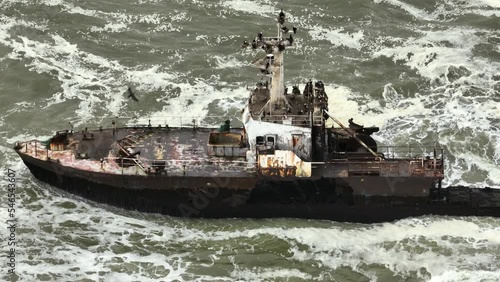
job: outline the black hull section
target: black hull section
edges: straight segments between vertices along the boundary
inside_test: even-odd
[[[414,197],[370,197],[353,195],[351,187],[345,186],[346,180],[326,179],[286,182],[261,181],[255,184],[255,179],[229,179],[211,180],[212,185],[206,186],[207,179],[187,177],[171,177],[169,181],[161,180],[162,185],[155,188],[134,187],[135,180],[121,180],[116,183],[131,183],[127,188],[99,183],[92,177],[69,177],[68,174],[57,170],[58,165],[34,159],[28,161],[23,158],[25,163],[35,177],[42,181],[74,194],[94,201],[127,209],[185,217],[226,218],[230,217],[253,218],[288,217],[294,218],[325,219],[337,221],[371,223],[392,221],[408,217],[427,215],[472,216],[489,216],[500,217],[500,190],[492,189],[475,189],[463,188],[432,189],[429,198],[425,199]],[[234,189],[239,183],[249,186],[244,189]],[[172,188],[173,183],[178,186],[184,183],[185,187]],[[128,176],[113,175],[114,179]]]

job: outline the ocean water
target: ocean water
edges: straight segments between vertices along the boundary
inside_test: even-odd
[[[286,51],[286,76],[287,85],[302,84],[311,79],[324,81],[330,100],[330,112],[344,123],[352,116],[357,123],[382,128],[375,138],[381,145],[443,146],[446,150],[446,185],[487,186],[500,187],[500,0],[352,0],[348,1],[192,0],[81,1],[61,0],[1,0],[0,5],[0,184],[2,256],[1,280],[8,281],[500,281],[500,220],[495,218],[463,217],[422,217],[372,225],[312,220],[284,219],[253,220],[245,219],[198,220],[139,213],[98,204],[67,194],[34,179],[12,149],[15,141],[48,136],[61,129],[111,125],[110,120],[116,117],[122,122],[159,118],[171,124],[189,122],[195,117],[214,127],[229,116],[236,125],[250,86],[262,79],[250,63],[263,54],[239,48],[243,40],[251,40],[260,30],[267,36],[275,33],[275,17],[282,7],[287,14],[288,26],[297,26],[296,46]],[[14,275],[8,274],[8,214],[7,169],[16,170],[16,263]],[[124,93],[129,85],[137,91],[138,103],[128,100]]]

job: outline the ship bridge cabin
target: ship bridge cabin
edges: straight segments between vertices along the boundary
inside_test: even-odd
[[[319,80],[313,88],[311,80],[306,84],[302,93],[297,86],[293,86],[293,89],[291,93],[288,92],[288,88],[284,88],[284,94],[283,99],[276,101],[272,101],[268,81],[257,83],[256,87],[251,93],[248,103],[249,110],[252,118],[259,121],[304,127],[319,126],[323,126],[325,121],[324,117],[323,110],[328,108],[328,97],[325,92],[323,83]]]
[[[291,151],[304,161],[310,161],[322,159],[325,143],[324,127],[326,117],[324,113],[328,106],[328,98],[324,89],[324,84],[320,81],[314,83],[310,81],[305,84],[303,91],[297,86],[293,86],[290,93],[286,87],[279,98],[273,100],[273,87],[277,87],[271,77],[267,81],[257,83],[256,87],[251,91],[247,106],[247,113],[244,113],[245,128],[248,133],[248,137],[251,148],[261,154],[271,154],[276,150]],[[316,143],[314,140],[322,141]]]

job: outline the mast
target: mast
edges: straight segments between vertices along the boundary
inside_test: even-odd
[[[273,50],[274,61],[272,70],[271,71],[272,78],[271,83],[271,89],[270,98],[271,104],[278,105],[287,100],[286,99],[284,93],[284,48],[281,52],[277,46],[273,46],[272,50]],[[278,31],[277,41],[280,42],[283,40],[282,35],[282,25],[279,18],[282,18],[284,24],[284,14],[281,10],[277,25]],[[283,17],[280,16],[283,14]]]
[[[256,38],[252,41],[252,48],[256,49],[259,47],[265,50],[266,54],[265,59],[257,61],[257,65],[261,70],[261,71],[267,78],[269,85],[270,83],[269,96],[269,113],[274,109],[283,108],[290,105],[285,95],[284,76],[284,54],[285,48],[291,46],[293,42],[293,37],[291,34],[287,39],[284,35],[291,32],[295,33],[297,29],[295,27],[291,30],[284,25],[286,17],[282,9],[277,18],[277,36],[273,37],[264,37],[262,32],[258,33]]]

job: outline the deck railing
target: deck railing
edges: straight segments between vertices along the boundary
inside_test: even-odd
[[[256,170],[256,163],[243,160],[229,160],[225,161],[213,160],[171,160],[136,158],[106,157],[100,160],[90,159],[86,162],[78,164],[85,167],[84,169],[97,172],[127,174],[162,174],[184,176],[191,175],[198,176],[238,173],[254,173]],[[76,160],[86,160],[77,158],[72,150],[53,151],[48,148],[38,140],[31,140],[16,144],[19,151],[25,153],[42,160],[53,160],[59,162],[64,165],[68,165],[74,167],[78,166]],[[63,159],[61,153],[66,154]]]
[[[442,176],[444,161],[444,148],[436,147],[398,146],[381,146],[379,151],[385,150],[385,159],[362,159],[365,155],[359,154],[359,158],[355,158],[355,154],[351,154],[344,159],[337,159],[325,162],[313,162],[312,165],[337,165],[346,169],[349,174],[381,174],[392,174],[397,177],[401,175],[399,160],[409,160],[409,174],[414,175]],[[136,158],[107,157],[100,160],[89,160],[95,168],[89,170],[104,172],[110,172],[112,168],[116,174],[118,168],[122,174],[150,174],[187,175],[197,176],[239,173],[254,173],[257,169],[257,163],[248,161],[243,159],[223,161],[217,160],[163,160]],[[50,150],[38,140],[32,140],[16,144],[16,149],[42,160],[58,160],[58,154],[65,151],[54,151]],[[74,166],[76,157],[72,151],[67,150],[68,156],[62,162]]]
[[[392,158],[396,159],[401,158],[421,158],[429,156],[429,157],[439,159],[444,159],[444,148],[437,146],[423,146],[425,147],[417,146],[378,146],[378,153],[383,153],[385,158]]]
[[[436,147],[401,146],[381,146],[376,154],[381,154],[385,158],[376,158],[363,154],[359,154],[359,158],[356,158],[356,154],[349,154],[349,158],[341,159],[337,159],[333,161],[325,162],[318,162],[312,164],[324,164],[336,166],[340,169],[344,169],[350,175],[368,175],[403,176],[416,176],[443,177],[444,171],[444,148]]]
[[[256,167],[255,163],[246,161],[247,160],[235,161],[185,160],[163,160],[153,159],[131,158],[105,157],[102,162],[113,162],[119,165],[122,174],[128,171],[135,168],[135,174],[138,174],[139,170],[147,174],[160,174],[180,176],[198,176],[211,175],[225,173],[253,173],[256,171]],[[127,163],[132,163],[134,164],[127,169]]]
[[[212,115],[204,116],[192,116],[186,115],[182,116],[176,115],[160,115],[145,117],[124,116],[108,117],[101,118],[101,120],[96,122],[91,123],[85,126],[75,128],[71,125],[68,126],[67,131],[81,131],[83,130],[94,131],[102,129],[114,128],[118,129],[123,128],[158,127],[187,128],[217,128],[223,124],[227,120],[231,120],[231,127],[242,127],[241,117],[236,114],[234,115],[228,115],[224,117]]]
[[[311,127],[311,121],[309,116],[299,115],[268,115],[264,116],[260,116],[260,121],[273,123],[290,125],[304,127]],[[318,126],[323,125],[325,121],[323,117],[317,116],[313,116],[313,125]]]
[[[102,120],[103,128],[112,128],[114,120],[116,127],[159,127],[157,126],[166,127],[188,128],[199,127],[217,127],[224,124],[225,120],[231,120],[231,126],[234,127],[242,126],[239,116],[231,116],[223,118],[220,116],[215,116],[211,115],[207,116],[192,116],[184,115],[186,116],[170,115],[157,115],[159,116],[141,117],[115,117],[105,118]]]

